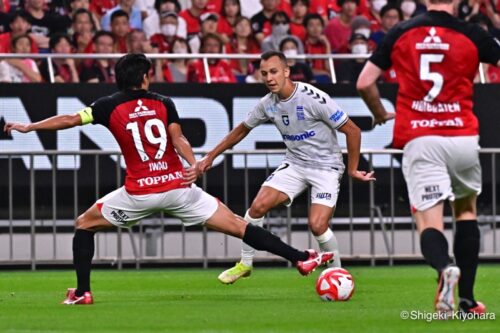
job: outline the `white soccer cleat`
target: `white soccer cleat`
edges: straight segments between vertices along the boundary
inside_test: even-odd
[[[455,290],[459,280],[460,276],[460,270],[457,266],[451,265],[442,271],[437,291],[435,302],[435,311],[441,314],[444,314],[446,318],[451,318],[455,309]]]

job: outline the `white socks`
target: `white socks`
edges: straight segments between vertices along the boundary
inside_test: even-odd
[[[244,265],[248,266],[252,266],[253,264],[253,258],[255,254],[255,249],[243,242],[242,244],[241,255],[241,261]],[[253,225],[256,226],[262,227],[263,225],[264,216],[260,218],[255,219],[251,217],[250,216],[247,209],[245,216],[244,215],[244,220]]]
[[[337,240],[334,234],[329,227],[324,234],[320,235],[315,237],[318,242],[321,251],[328,251],[334,253],[334,259],[332,263],[327,266],[330,267],[341,267],[341,263]]]

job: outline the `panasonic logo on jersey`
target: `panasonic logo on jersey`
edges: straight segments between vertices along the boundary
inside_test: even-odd
[[[315,132],[313,131],[307,131],[305,132],[300,134],[294,135],[290,135],[286,134],[282,135],[284,141],[302,141],[314,136],[315,136]]]

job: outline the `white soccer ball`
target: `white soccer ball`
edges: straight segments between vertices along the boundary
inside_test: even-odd
[[[318,278],[316,284],[316,290],[321,299],[325,301],[346,301],[350,299],[354,291],[354,281],[350,273],[346,269],[340,268],[328,268],[323,271]]]

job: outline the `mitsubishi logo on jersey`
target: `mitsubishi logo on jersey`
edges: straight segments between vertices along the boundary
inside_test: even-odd
[[[129,119],[134,119],[140,117],[148,116],[152,116],[156,115],[156,111],[154,110],[150,110],[146,107],[148,106],[143,105],[143,101],[140,99],[137,100],[137,105],[134,110],[134,112],[129,114]]]
[[[425,37],[422,43],[417,43],[416,45],[416,49],[419,50],[449,50],[449,44],[447,43],[443,43],[441,37],[437,36],[437,31],[435,27],[431,27],[428,32],[428,36]]]
[[[149,109],[145,106],[143,104],[142,100],[138,99],[137,103],[137,107],[134,110],[134,112],[137,112],[142,110],[145,111],[149,111]]]

